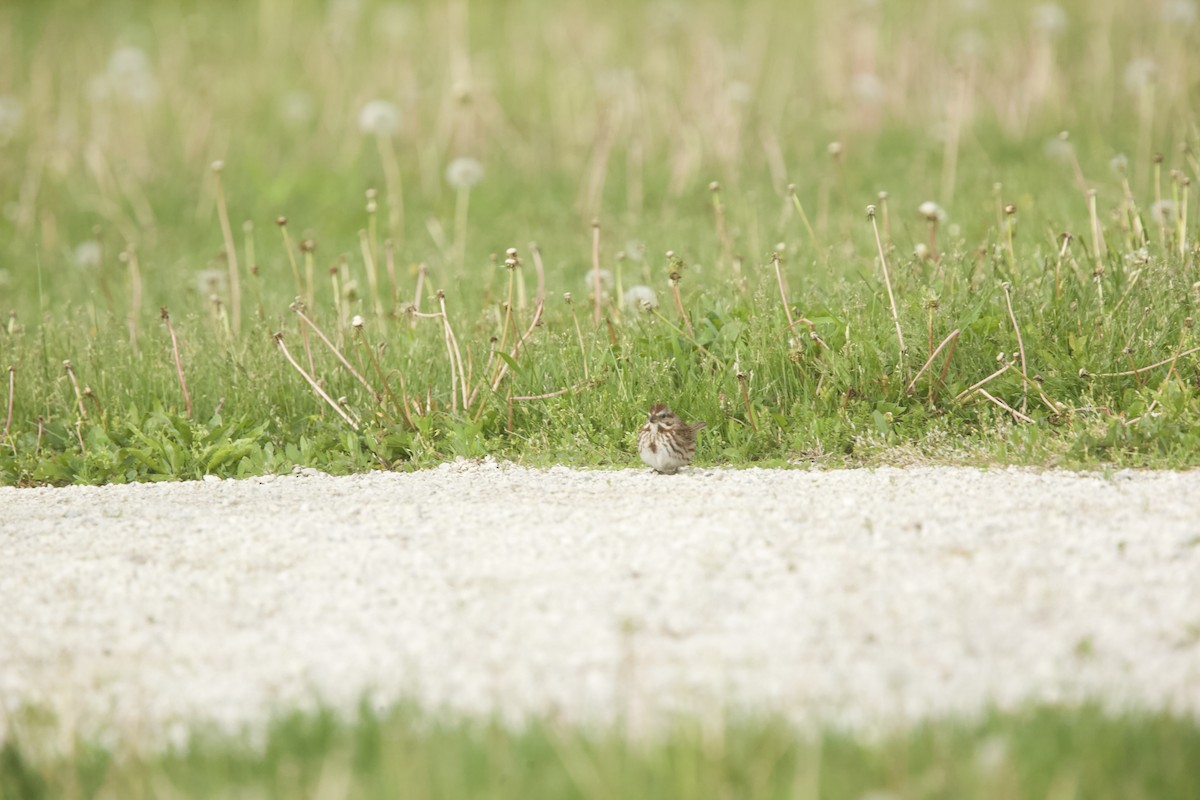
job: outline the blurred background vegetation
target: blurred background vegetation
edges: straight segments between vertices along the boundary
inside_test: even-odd
[[[700,461],[932,457],[1049,463],[1193,464],[1193,335],[1197,150],[1197,6],[1190,0],[1004,3],[969,0],[921,3],[576,2],[70,2],[7,2],[0,10],[0,313],[12,311],[0,336],[0,366],[15,367],[5,482],[128,479],[160,475],[158,468],[114,465],[122,427],[145,432],[154,413],[186,439],[210,436],[232,418],[252,448],[321,440],[286,459],[216,465],[245,473],[310,463],[341,470],[480,454],[584,463],[629,463],[627,435],[648,403],[664,399],[713,422]],[[333,399],[342,398],[376,439],[356,438],[279,355],[270,336],[311,334],[288,307],[296,298],[340,348],[353,347],[356,313],[400,400],[392,404],[379,377],[368,391],[325,349],[300,359]],[[547,304],[520,363],[492,389],[502,357],[535,317],[534,240],[544,261]],[[409,323],[422,265],[421,312],[437,312],[436,290],[444,290],[462,361],[448,360],[440,321]],[[866,205],[877,204],[906,351],[902,357]],[[594,325],[593,219],[600,224],[601,316],[613,325]],[[975,392],[948,403],[994,370],[998,352],[1014,367],[983,389],[1021,416]],[[961,333],[911,389],[905,390],[929,355],[956,329]],[[178,369],[159,309],[168,307],[180,339]],[[467,413],[451,372],[480,390]],[[637,284],[653,291],[653,314],[626,293]],[[102,463],[81,472],[94,427]],[[1096,381],[1085,376],[1135,370],[1168,359],[1167,367]],[[517,247],[512,309],[503,261]],[[210,471],[187,453],[190,468],[165,467],[165,477]],[[686,324],[672,300],[670,273],[677,271]],[[571,291],[582,325],[578,334],[562,293]],[[276,219],[286,215],[295,270]],[[83,398],[59,364],[72,359]],[[187,409],[176,374],[191,381]],[[1035,376],[1046,397],[1029,404]],[[348,358],[371,372],[364,350]]]

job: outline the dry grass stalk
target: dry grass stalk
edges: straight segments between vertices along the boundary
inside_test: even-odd
[[[274,340],[290,364],[301,374],[316,393],[340,416],[356,431],[360,428],[342,407],[326,393],[312,376],[301,367],[288,350],[283,340],[282,332],[276,332],[273,336]]]
[[[1006,281],[1001,284],[1005,295],[1007,309],[1017,338],[1023,385],[1022,413],[1027,410],[1029,380],[1025,353],[1022,336],[1014,313],[1011,297],[1011,285]]]
[[[225,165],[219,160],[213,162],[212,169],[215,179],[216,202],[219,221],[224,242],[225,254],[228,266],[231,312],[233,319],[233,330],[235,335],[240,334],[241,311],[240,274],[237,253],[228,214],[221,176]]]
[[[64,360],[62,363],[73,387],[76,400],[80,420],[87,420],[87,413],[82,400],[82,395],[72,364],[71,360]]]
[[[947,345],[955,343],[960,334],[960,329],[955,329],[948,335],[942,341],[932,353],[918,372],[912,379],[906,388],[907,394],[912,394],[915,390],[915,386],[918,380],[931,365],[935,359]],[[947,356],[946,362],[948,363],[952,355],[953,350]]]
[[[182,366],[177,335],[170,318],[168,309],[164,306],[160,311],[161,318],[166,325],[171,338],[173,355],[178,379],[185,402],[186,416],[190,419],[193,415],[193,409]]]
[[[894,322],[898,341],[901,371],[904,372],[907,351],[898,317],[898,313],[883,246],[876,217],[874,205],[868,205],[867,210],[868,217],[872,225],[875,240],[889,300],[892,317]]]

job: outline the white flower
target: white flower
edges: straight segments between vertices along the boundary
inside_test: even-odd
[[[944,223],[947,218],[947,214],[941,206],[932,201],[924,201],[918,208],[919,214],[928,221],[933,222]]]
[[[102,88],[123,99],[137,105],[150,106],[158,100],[160,93],[157,79],[153,73],[149,58],[141,49],[134,47],[122,47],[115,51],[110,58],[102,82]]]
[[[1010,747],[1006,738],[996,733],[984,739],[977,747],[975,753],[975,764],[984,775],[993,776],[1005,765],[1009,758]]]
[[[478,160],[468,157],[461,157],[451,161],[446,170],[446,180],[454,189],[469,189],[481,181],[484,176],[484,167]]]
[[[1043,3],[1033,8],[1033,24],[1036,30],[1050,36],[1060,35],[1066,29],[1068,21],[1068,15],[1062,7],[1054,3]]]
[[[416,28],[416,22],[414,10],[408,5],[396,2],[389,2],[379,7],[374,16],[374,25],[375,33],[386,42],[397,43],[404,39],[407,34]]]
[[[1043,146],[1043,151],[1047,157],[1057,161],[1069,162],[1072,156],[1073,150],[1072,146],[1069,140],[1059,135],[1050,138],[1046,140]]]
[[[969,59],[974,59],[985,55],[988,49],[988,43],[986,37],[974,28],[964,30],[956,35],[954,41],[954,48],[956,53],[960,58]]]
[[[224,270],[216,269],[206,269],[199,272],[196,277],[196,287],[198,292],[205,297],[224,294],[227,284],[227,275]]]
[[[1109,164],[1110,168],[1116,175],[1121,176],[1126,174],[1128,169],[1128,160],[1125,155],[1119,153],[1111,158]]]
[[[1184,25],[1192,25],[1197,19],[1197,8],[1194,0],[1167,0],[1162,6],[1162,15],[1165,22]]]
[[[102,258],[102,249],[100,243],[95,240],[85,240],[76,246],[73,253],[73,261],[77,267],[87,269],[95,268],[100,266]]]
[[[359,328],[363,327],[364,323],[364,318],[360,315],[354,315],[351,320],[351,325],[355,328]]]
[[[622,304],[626,309],[642,311],[648,311],[658,306],[658,300],[655,291],[650,287],[643,285],[636,285],[629,288],[624,294]]]
[[[0,144],[3,144],[15,138],[21,127],[24,119],[24,110],[21,102],[14,97],[8,96],[0,96]]]
[[[915,245],[914,252],[914,256],[919,260],[925,260],[929,258],[930,254],[928,245],[922,242]]]
[[[611,271],[604,269],[599,269],[599,281],[602,292],[607,292],[611,290],[613,283],[613,277]],[[584,288],[590,291],[594,289],[597,276],[597,270],[593,269],[589,270],[584,280]]]
[[[1175,225],[1177,214],[1177,205],[1173,200],[1165,199],[1157,201],[1151,205],[1150,212],[1151,216],[1158,225]]]
[[[886,90],[882,80],[872,72],[862,72],[854,76],[851,84],[853,93],[863,103],[867,105],[876,105],[884,99]]]
[[[308,93],[301,90],[294,90],[286,93],[279,98],[278,105],[278,112],[284,123],[292,127],[302,127],[311,121],[315,113],[315,104],[312,98]]]
[[[379,99],[368,102],[360,111],[359,118],[359,126],[361,131],[366,134],[389,136],[396,134],[399,130],[401,121],[400,112],[396,105],[388,101]]]
[[[1140,57],[1132,60],[1127,64],[1123,74],[1123,82],[1128,92],[1138,95],[1154,83],[1158,69],[1155,61],[1148,57]]]
[[[745,105],[751,102],[753,98],[753,90],[750,85],[742,81],[731,81],[726,87],[726,94],[731,103],[735,105]]]

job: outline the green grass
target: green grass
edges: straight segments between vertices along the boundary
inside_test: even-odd
[[[1116,0],[1064,3],[1062,29],[1036,4],[793,4],[789,2],[418,4],[34,2],[0,8],[0,307],[11,309],[0,338],[0,484],[93,483],[280,472],[304,464],[336,472],[413,467],[483,453],[530,463],[634,465],[630,434],[655,400],[707,422],[699,464],[939,462],[1190,467],[1198,462],[1196,200],[1195,27],[1174,4],[1150,13]],[[410,318],[420,264],[427,268],[420,311],[437,313],[436,290],[444,290],[460,366],[449,356],[440,319]],[[360,129],[360,111],[376,98],[395,104],[399,126],[380,137]],[[306,310],[366,381],[360,383],[288,308],[298,296],[312,299]],[[478,158],[486,174],[464,197],[443,176],[456,157]],[[334,402],[343,397],[351,425],[313,391],[275,345],[275,332]],[[593,322],[592,219],[599,221],[599,263],[613,278]],[[621,304],[621,292],[638,283],[652,287],[660,303],[653,314]],[[866,205],[874,204],[896,305],[895,321]],[[533,242],[545,261],[545,308],[537,327]],[[192,408],[188,410],[161,308],[169,309]],[[946,209],[934,238],[917,207],[930,199]],[[300,285],[275,220],[286,214]],[[224,197],[236,265],[232,267],[219,211]],[[310,282],[300,240],[315,241]],[[506,248],[516,247],[520,266],[504,269]],[[779,251],[786,302],[771,259]],[[669,285],[677,273],[682,319]],[[959,332],[922,373],[934,349]]]
[[[8,742],[0,752],[0,796],[7,798],[291,797],[518,798],[522,800],[584,798],[956,798],[1194,798],[1200,790],[1200,725],[1168,714],[1107,714],[1094,707],[1069,708],[1041,707],[1018,712],[991,712],[979,720],[924,723],[904,732],[865,738],[831,730],[805,736],[775,719],[743,719],[712,727],[683,722],[662,735],[631,737],[617,731],[588,731],[557,723],[534,722],[516,730],[494,723],[429,718],[404,707],[379,714],[364,708],[356,721],[345,721],[329,711],[294,715],[276,721],[260,742],[199,731],[189,743],[151,753],[76,740],[64,756],[28,735]]]

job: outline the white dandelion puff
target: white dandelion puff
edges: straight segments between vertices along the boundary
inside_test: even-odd
[[[218,269],[206,269],[200,271],[196,276],[196,288],[199,294],[205,297],[218,296],[224,294],[228,279],[226,270]]]
[[[365,104],[360,111],[358,120],[360,129],[364,134],[387,136],[395,135],[399,131],[401,120],[400,111],[394,103],[386,100],[376,99]]]
[[[944,209],[936,202],[927,200],[919,205],[918,212],[926,221],[943,223],[947,220],[947,215]]]
[[[283,122],[290,127],[297,128],[307,125],[315,116],[315,103],[312,97],[307,92],[300,90],[294,90],[286,93],[279,98],[278,105],[278,113]]]
[[[93,238],[80,243],[74,248],[73,255],[73,261],[76,266],[82,269],[93,269],[100,266],[102,258],[102,251],[101,244]]]
[[[1064,32],[1068,23],[1068,16],[1066,11],[1056,3],[1044,3],[1035,7],[1032,12],[1034,28],[1040,32],[1049,36],[1057,36]]]
[[[611,291],[613,283],[613,275],[609,270],[603,269],[599,269],[599,282],[602,292],[606,293]],[[589,270],[584,280],[584,288],[590,291],[594,289],[596,283],[597,271],[593,269]]]
[[[859,101],[866,105],[877,105],[885,99],[886,89],[882,80],[872,72],[861,72],[854,76],[851,83],[852,91]]]
[[[656,292],[650,287],[643,285],[636,285],[629,288],[624,294],[621,302],[627,310],[648,311],[658,307],[658,300]]]
[[[4,144],[15,138],[20,131],[24,120],[24,109],[21,103],[17,98],[9,96],[0,96],[0,144]]]
[[[1196,3],[1192,0],[1167,0],[1162,6],[1162,17],[1166,23],[1188,26],[1195,23],[1198,16]]]
[[[1174,200],[1165,199],[1157,201],[1150,206],[1150,214],[1157,224],[1164,226],[1175,225],[1178,213],[1176,204]]]
[[[484,167],[478,160],[468,157],[461,157],[454,159],[446,168],[446,180],[454,189],[468,189],[479,183],[484,177]]]
[[[1056,161],[1068,162],[1072,159],[1073,149],[1069,139],[1065,139],[1060,135],[1047,138],[1043,146],[1043,152],[1047,157]]]
[[[1126,90],[1135,95],[1140,94],[1150,87],[1155,81],[1158,71],[1157,63],[1150,57],[1139,57],[1133,59],[1127,64],[1123,73],[1123,82]]]
[[[110,94],[137,105],[146,106],[154,104],[160,96],[159,84],[155,76],[149,59],[145,52],[135,47],[122,47],[115,51],[110,58],[103,79],[103,88]]]
[[[726,87],[726,95],[730,102],[736,105],[748,105],[753,99],[753,90],[751,86],[745,82],[741,81],[731,81]]]

